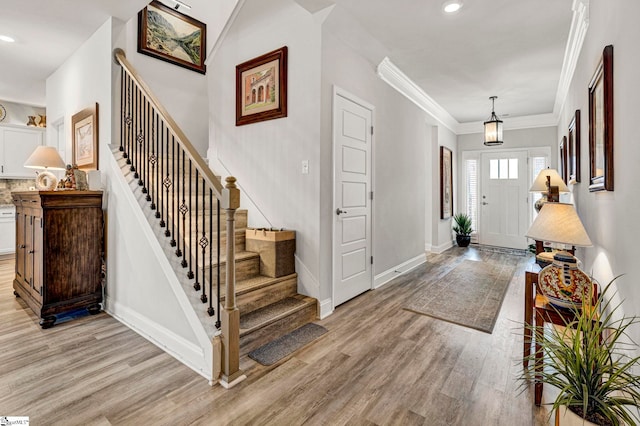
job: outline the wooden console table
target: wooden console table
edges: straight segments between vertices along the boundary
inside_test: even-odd
[[[531,271],[525,271],[524,330],[524,339],[523,366],[528,368],[528,360],[531,353],[531,348],[532,338],[535,338],[532,332],[531,326],[535,326],[544,328],[545,323],[550,323],[563,326],[573,321],[576,317],[571,310],[567,310],[554,308],[540,290],[538,282],[538,272],[540,268],[534,265],[535,272]],[[543,367],[543,353],[539,342],[536,338],[535,345],[535,372],[534,401],[536,406],[540,406],[542,397],[543,387],[543,383],[541,380],[541,374]],[[593,283],[593,301],[594,303],[598,296],[596,283]]]
[[[58,313],[86,307],[90,313],[99,313],[102,299],[102,289],[101,282],[103,223],[101,191],[29,191],[12,193],[13,202],[16,206],[16,265],[13,286],[15,295],[21,297],[40,318],[41,328],[48,328],[54,325]]]

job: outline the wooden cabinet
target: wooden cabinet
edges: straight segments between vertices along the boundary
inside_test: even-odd
[[[30,191],[11,193],[16,209],[16,272],[13,286],[15,295],[23,298],[29,307],[41,318],[40,324],[44,329],[53,326],[56,320],[56,314],[75,309],[87,308],[91,314],[99,312],[102,299],[101,275],[103,236],[102,191]]]
[[[0,126],[0,178],[36,178],[35,170],[23,167],[23,165],[27,159],[33,152],[37,146],[43,145],[45,129],[43,128],[4,124]]]

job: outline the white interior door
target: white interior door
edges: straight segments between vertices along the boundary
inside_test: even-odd
[[[481,214],[479,240],[481,244],[522,249],[526,248],[527,242],[524,236],[528,226],[528,194],[527,153],[522,151],[506,152],[483,153],[481,160],[482,164],[481,169],[482,181],[480,202]]]
[[[333,129],[334,143],[334,200],[333,213],[334,217],[333,254],[333,301],[336,306],[372,288],[372,271],[371,196],[372,112],[373,108],[360,101],[348,99],[345,94],[336,91],[334,95]]]

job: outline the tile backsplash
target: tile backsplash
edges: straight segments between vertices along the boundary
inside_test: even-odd
[[[13,191],[26,191],[35,186],[35,179],[0,179],[0,205],[7,204],[12,204],[11,193]]]

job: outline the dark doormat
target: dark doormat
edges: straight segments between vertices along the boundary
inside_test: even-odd
[[[250,358],[265,366],[271,365],[286,357],[326,333],[327,329],[319,325],[313,323],[309,323],[283,336],[256,349],[248,354]]]

